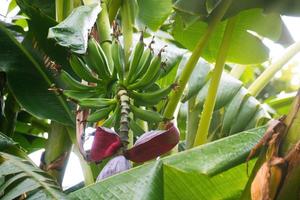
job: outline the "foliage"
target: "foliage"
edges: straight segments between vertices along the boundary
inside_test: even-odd
[[[60,192],[60,188],[57,184],[49,175],[33,165],[30,161],[21,159],[21,158],[5,153],[0,153],[0,175],[1,179],[5,181],[0,185],[2,193],[0,193],[1,199],[13,199],[23,195],[25,193],[28,198],[45,199],[66,199],[65,195]]]
[[[184,152],[142,165],[119,175],[108,178],[100,182],[75,192],[70,195],[74,199],[108,199],[169,199],[208,199],[229,198],[237,198],[245,185],[247,178],[246,169],[244,163],[245,157],[253,146],[261,137],[266,127],[262,127],[234,135]],[[203,190],[202,186],[208,189]],[[228,183],[232,186],[228,188]]]
[[[300,49],[300,42],[290,45],[292,40],[282,20],[281,15],[299,16],[300,10],[299,1],[217,0],[172,0],[160,1],[124,0],[44,1],[11,0],[3,17],[6,22],[0,22],[0,147],[0,197],[4,199],[22,198],[37,199],[236,199],[249,199],[258,178],[262,177],[264,167],[270,169],[270,176],[280,164],[271,164],[271,159],[284,158],[286,163],[293,163],[284,171],[278,171],[285,177],[274,181],[282,180],[282,184],[271,191],[278,191],[278,199],[283,198],[288,194],[294,199],[299,181],[297,157],[285,156],[286,152],[295,153],[299,137],[296,133],[298,128],[298,100],[292,105],[297,88],[289,83],[293,73],[291,64],[281,72],[281,78],[271,79]],[[60,188],[71,145],[80,158],[86,186],[66,196]],[[284,46],[291,45],[279,59],[270,61],[269,50],[264,42],[266,38]],[[284,134],[270,125],[267,130],[265,124],[271,119],[289,113],[288,117],[278,120],[288,127]],[[27,154],[45,147],[40,170],[31,162]],[[92,148],[88,150],[84,149],[85,130],[87,126],[98,127],[94,133]],[[249,170],[252,174],[248,178],[245,160],[248,154],[258,149],[258,142],[264,146],[258,158],[249,161]],[[200,135],[207,144],[196,147],[195,139]],[[111,176],[92,185],[101,170],[100,177]],[[284,141],[279,145],[272,143],[271,137]],[[179,143],[167,156],[162,155]],[[270,187],[270,184],[263,184],[256,188]],[[129,160],[135,161],[131,170]],[[10,15],[21,8],[15,16]],[[267,136],[276,131],[281,133]],[[204,121],[207,127],[200,126]]]

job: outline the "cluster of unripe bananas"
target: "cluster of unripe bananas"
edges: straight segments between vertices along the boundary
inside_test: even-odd
[[[95,122],[106,119],[104,123],[107,127],[116,123],[121,109],[119,101],[120,97],[117,94],[120,89],[126,90],[130,100],[128,107],[135,117],[148,122],[159,122],[164,120],[161,114],[154,111],[141,108],[140,106],[150,107],[156,105],[170,93],[174,87],[174,83],[166,88],[161,88],[155,83],[161,76],[164,69],[161,54],[163,49],[155,56],[150,44],[146,49],[143,40],[143,34],[136,45],[131,56],[129,63],[124,60],[124,51],[117,36],[112,40],[111,51],[113,66],[109,66],[108,58],[99,44],[93,37],[88,40],[88,47],[86,55],[81,56],[77,55],[71,55],[70,60],[70,66],[78,77],[89,83],[87,84],[78,81],[63,69],[60,75],[61,79],[69,89],[63,91],[64,95],[78,104],[80,107],[92,109],[91,113],[87,119],[90,122]],[[154,87],[158,90],[153,91]],[[112,115],[109,114],[113,111]]]
[[[70,100],[74,102],[83,110],[90,110],[89,114],[85,121],[89,123],[97,123],[97,127],[94,133],[94,139],[90,151],[86,152],[83,149],[83,133],[76,133],[80,135],[77,137],[81,152],[88,161],[97,162],[107,158],[113,157],[109,163],[105,166],[100,174],[100,179],[125,170],[129,168],[128,160],[139,163],[148,161],[166,153],[172,149],[179,141],[179,134],[178,129],[169,121],[172,119],[165,119],[161,114],[155,110],[155,106],[168,96],[169,93],[175,88],[176,84],[171,84],[165,88],[161,88],[156,82],[170,71],[164,70],[165,64],[162,60],[163,47],[156,55],[151,46],[153,41],[146,47],[143,40],[143,33],[133,49],[128,62],[125,58],[124,50],[118,38],[119,34],[117,31],[114,35],[109,53],[105,52],[99,43],[92,37],[89,38],[87,52],[83,55],[71,54],[69,62],[76,78],[66,71],[62,70],[60,74],[60,78],[67,88],[58,90]],[[162,130],[152,130],[147,132],[138,124],[136,119],[147,122],[153,129],[157,129],[159,123],[162,122],[160,126]],[[140,135],[132,146],[128,149],[129,138],[128,134],[130,129],[134,133],[138,131]]]

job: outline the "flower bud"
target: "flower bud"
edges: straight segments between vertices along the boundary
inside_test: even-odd
[[[177,128],[171,123],[167,124],[167,130],[152,130],[154,131],[147,132],[140,136],[140,137],[135,143],[131,149],[127,150],[124,154],[126,158],[132,161],[139,163],[154,159],[155,158],[170,151],[179,141],[179,132]]]
[[[95,134],[94,139],[90,153],[90,160],[93,161],[98,162],[116,153],[119,148],[120,148],[122,144],[119,135],[110,129],[103,127],[98,127],[96,130]]]
[[[124,156],[120,155],[121,156],[117,156],[110,160],[104,167],[100,173],[97,178],[97,182],[108,177],[116,174],[129,169],[131,168],[131,164],[130,163]]]

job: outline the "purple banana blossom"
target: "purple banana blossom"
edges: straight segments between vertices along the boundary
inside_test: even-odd
[[[140,136],[140,137],[135,143],[131,149],[127,150],[124,154],[126,158],[132,161],[139,163],[154,159],[157,157],[166,153],[176,146],[179,141],[179,132],[177,128],[175,127],[173,123],[168,123],[166,127],[168,129],[166,130],[152,130],[154,131],[147,132]]]
[[[131,164],[130,163],[124,156],[120,155],[111,159],[104,167],[100,173],[97,178],[97,182],[101,180],[116,174],[127,170],[131,168]]]
[[[166,125],[166,130],[155,130],[147,132],[140,136],[131,149],[125,150],[124,154],[125,158],[134,162],[140,163],[148,161],[154,159],[159,156],[165,154],[177,145],[179,141],[179,132],[172,122]],[[96,131],[95,136],[91,150],[90,156],[90,160],[93,161],[98,162],[106,158],[111,156],[117,152],[121,148],[122,144],[121,140],[118,134],[110,129],[102,127],[98,127]]]
[[[111,156],[117,152],[120,148],[122,145],[121,139],[120,139],[119,135],[110,129],[103,127],[98,127],[96,130],[94,139],[90,153],[90,160],[93,161],[98,162],[106,158]]]

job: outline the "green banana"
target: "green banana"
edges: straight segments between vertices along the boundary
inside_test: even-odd
[[[101,120],[107,117],[112,110],[114,109],[115,105],[111,105],[106,107],[105,107],[98,110],[97,110],[89,115],[87,119],[88,122],[96,122]]]
[[[101,108],[106,107],[111,105],[115,105],[117,103],[116,99],[100,98],[83,98],[85,99],[80,99],[78,102],[78,103],[81,107],[94,108]]]
[[[130,64],[129,71],[126,78],[125,83],[125,85],[128,85],[130,82],[130,80],[132,77],[136,72],[137,71],[139,62],[144,51],[144,44],[143,39],[143,35],[142,33],[139,41],[136,45],[133,54]]]
[[[72,55],[71,56],[69,60],[70,65],[73,70],[80,78],[89,82],[93,82],[96,83],[100,81],[99,79],[94,76],[93,77],[93,73],[87,66],[78,56]]]
[[[90,38],[88,41],[88,45],[86,59],[88,66],[92,67],[97,73],[100,78],[104,80],[110,79],[111,77],[110,68],[105,54],[103,50],[96,40],[94,38]]]
[[[168,97],[167,96],[172,90],[175,86],[175,84],[171,84],[171,85],[165,88],[163,88],[153,92],[142,93],[134,91],[128,91],[130,97],[134,99],[139,105],[154,105],[158,103],[164,98]]]
[[[114,39],[112,45],[112,57],[114,64],[114,71],[115,69],[117,73],[119,77],[119,79],[122,83],[123,82],[124,76],[124,63],[123,56],[124,52],[120,43],[117,39]]]
[[[138,118],[148,122],[152,122],[154,123],[163,121],[163,116],[157,112],[156,112],[149,110],[145,110],[141,108],[137,107],[133,105],[130,105],[130,109],[134,116]]]
[[[129,127],[132,131],[134,134],[134,136],[139,136],[143,134],[145,132],[139,125],[135,120],[131,119],[129,123]]]
[[[112,115],[107,119],[106,119],[102,125],[103,126],[109,128],[114,127],[114,126],[117,121],[116,122],[117,118],[117,115],[121,114],[120,113],[120,106],[118,103]]]
[[[81,99],[85,98],[89,98],[97,95],[97,92],[95,91],[84,92],[76,90],[63,90],[63,94],[67,97],[74,100],[79,101]]]
[[[158,72],[159,74],[161,63],[161,51],[159,54],[152,59],[149,67],[146,72],[142,77],[142,78],[137,81],[137,82],[132,84],[128,86],[128,89],[132,89],[143,88],[144,86],[151,85],[152,82],[153,84],[153,80],[157,75]]]
[[[152,51],[151,47],[148,47],[143,53],[143,55],[142,55],[140,60],[138,66],[139,67],[137,71],[132,77],[133,78],[130,78],[129,82],[131,83],[135,81],[135,80],[139,78],[144,74],[145,74],[150,64],[153,57],[153,49]]]
[[[60,78],[70,89],[75,90],[87,91],[91,90],[95,90],[96,88],[95,86],[85,85],[84,85],[78,81],[74,79],[71,75],[66,72],[67,71],[62,70],[60,74]]]
[[[155,76],[153,76],[151,80],[149,80],[150,83],[144,86],[143,89],[143,90],[147,89],[153,85],[153,83],[154,85],[156,81],[160,78],[162,73],[163,73],[164,69],[161,67],[157,73],[156,72]]]

